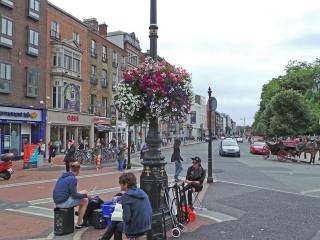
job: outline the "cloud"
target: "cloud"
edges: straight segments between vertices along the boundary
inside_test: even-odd
[[[262,86],[275,77],[284,74],[284,69],[289,60],[314,61],[320,54],[320,33],[319,29],[320,21],[320,0],[303,1],[299,0],[270,0],[266,1],[248,0],[227,0],[223,1],[213,0],[162,0],[157,2],[159,34],[158,43],[158,54],[177,66],[182,66],[192,73],[193,89],[197,94],[205,96],[210,85],[218,101],[218,110],[227,113],[237,122],[241,123],[240,119],[246,117],[248,123],[253,121],[253,117],[258,108]],[[149,24],[150,0],[103,0],[91,0],[89,6],[85,0],[71,0],[67,1],[50,0],[55,4],[80,19],[92,17],[96,17],[100,22],[107,22],[109,31],[122,30],[128,32],[135,32],[140,41],[143,51],[149,50]]]

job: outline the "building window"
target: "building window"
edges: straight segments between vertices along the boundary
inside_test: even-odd
[[[0,0],[0,4],[1,4],[10,8],[13,8],[14,6],[14,0]]]
[[[12,35],[13,37],[13,21],[5,17],[2,17],[1,20],[1,27],[0,44],[2,46],[12,48],[13,44]]]
[[[108,106],[107,104],[108,102],[106,97],[103,97],[102,100],[102,116],[104,117],[108,117]]]
[[[112,89],[115,90],[116,89],[117,81],[117,77],[115,73],[114,73],[112,77]]]
[[[40,16],[40,1],[38,0],[29,0],[29,9],[28,16],[35,20],[39,20]]]
[[[107,47],[103,46],[102,49],[102,61],[106,63],[107,61]]]
[[[107,71],[106,70],[102,70],[101,77],[101,87],[106,88],[108,87],[107,76]]]
[[[34,56],[38,56],[39,54],[39,33],[36,31],[29,29],[28,30],[28,34],[27,50],[27,54]]]
[[[12,64],[0,63],[0,92],[9,93],[11,90],[12,70]]]
[[[55,39],[60,40],[59,24],[58,22],[54,21],[52,21],[51,24],[51,31],[50,36]]]
[[[62,87],[60,86],[54,86],[53,89],[53,108],[56,109],[61,109],[62,107]]]
[[[80,73],[80,56],[74,55],[73,62],[73,71],[76,73]]]
[[[128,53],[128,63],[129,63],[134,66],[137,66],[138,64],[138,57],[137,56],[132,54],[133,53]]]
[[[30,97],[36,97],[38,96],[39,78],[39,72],[35,70],[29,69],[28,67],[27,72],[27,96]]]
[[[72,52],[66,51],[64,53],[64,68],[71,71],[72,69]]]
[[[78,32],[73,32],[73,40],[79,47],[80,41],[80,36]]]
[[[55,54],[54,52],[53,59],[53,66],[58,67],[62,67],[62,60],[63,54],[58,52],[56,52]]]
[[[112,57],[112,65],[115,67],[117,67],[118,61],[118,56],[116,52],[113,52]]]
[[[95,40],[91,40],[91,56],[93,57],[97,57],[97,45]]]
[[[90,102],[90,111],[88,111],[92,114],[94,114],[96,111],[96,95],[92,94],[91,93]]]
[[[90,82],[92,84],[96,84],[97,83],[96,74],[96,66],[95,65],[91,65],[91,69]]]

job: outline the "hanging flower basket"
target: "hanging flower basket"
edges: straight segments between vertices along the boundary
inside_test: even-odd
[[[124,72],[124,79],[117,85],[117,93],[114,99],[116,108],[125,115],[130,124],[137,124],[148,120],[151,118],[158,118],[163,121],[170,122],[184,122],[190,110],[192,98],[191,85],[191,78],[189,73],[185,70],[181,68],[177,68],[164,61],[156,63],[150,58],[147,58],[145,62],[138,66],[137,68],[128,70]]]

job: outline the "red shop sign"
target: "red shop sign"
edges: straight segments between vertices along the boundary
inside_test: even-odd
[[[68,115],[67,118],[68,121],[74,122],[78,122],[79,120],[79,116],[75,115]]]

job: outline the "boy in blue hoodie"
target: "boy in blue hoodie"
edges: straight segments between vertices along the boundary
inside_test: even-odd
[[[69,208],[79,206],[78,213],[78,218],[77,225],[74,227],[77,229],[84,227],[83,221],[83,217],[86,211],[88,204],[88,192],[85,190],[77,192],[77,180],[76,176],[78,176],[80,172],[80,163],[76,161],[70,163],[70,168],[71,172],[64,172],[60,178],[58,179],[53,192],[53,198],[54,202],[58,208]]]
[[[124,232],[129,239],[137,239],[147,233],[147,231],[151,230],[152,216],[152,208],[149,199],[148,195],[141,189],[137,187],[136,177],[132,172],[122,174],[119,178],[119,182],[121,191],[125,191],[121,199],[122,206],[123,210],[123,228]]]

